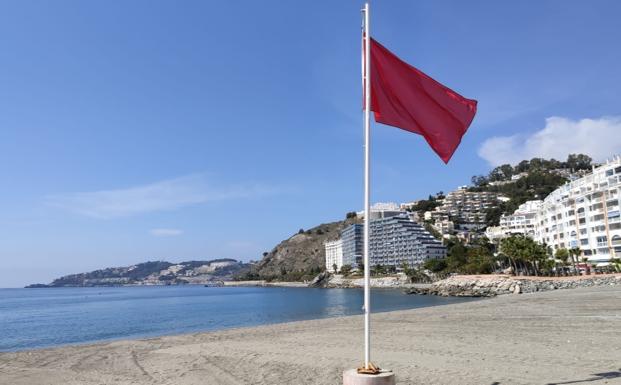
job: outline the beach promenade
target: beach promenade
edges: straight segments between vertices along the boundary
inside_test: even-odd
[[[534,294],[508,295],[468,303],[378,314],[373,315],[373,362],[396,371],[398,384],[502,385],[511,384],[621,384],[621,286],[559,290]],[[36,385],[169,384],[173,385],[286,384],[341,384],[341,370],[360,364],[362,349],[362,317],[354,316],[205,333],[57,348],[25,352],[0,354],[0,385]]]

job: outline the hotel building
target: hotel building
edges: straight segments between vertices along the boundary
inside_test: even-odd
[[[446,257],[446,248],[420,225],[412,221],[406,213],[395,216],[371,220],[370,225],[371,232],[370,243],[370,262],[371,266],[379,265],[401,267],[404,263],[411,267],[420,265],[430,259],[441,259]],[[363,226],[359,224],[354,224],[341,231],[341,239],[325,243],[326,259],[326,269],[332,272],[336,263],[338,271],[344,265],[348,264],[355,268],[362,264],[363,254]]]
[[[612,258],[617,258],[621,256],[621,222],[619,200],[619,192],[621,188],[621,157],[616,157],[612,160],[594,169],[591,174],[563,185],[545,198],[537,214],[536,223],[535,239],[550,246],[555,250],[562,248],[580,248],[581,254],[593,262],[605,262]]]
[[[337,240],[328,242],[325,243],[325,248],[326,260],[325,264],[326,268],[329,272],[334,272],[334,265],[336,265],[337,270],[340,270],[343,265],[343,242],[341,238]]]
[[[430,259],[441,259],[446,257],[446,248],[419,224],[412,221],[406,216],[402,215],[388,218],[373,220],[370,224],[371,235],[370,240],[370,262],[371,266],[379,265],[400,267],[405,264],[411,267],[420,265]]]

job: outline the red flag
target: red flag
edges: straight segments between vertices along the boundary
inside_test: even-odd
[[[416,68],[403,61],[372,38],[370,42],[371,62],[371,109],[374,113],[376,122],[389,125],[422,135],[428,143],[444,162],[448,163],[473,119],[477,108],[477,101],[465,98],[454,91],[439,83]]]

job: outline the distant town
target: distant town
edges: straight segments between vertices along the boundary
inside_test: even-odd
[[[488,244],[495,256],[502,253],[502,240],[515,236],[529,238],[545,248],[548,259],[562,262],[571,256],[574,262],[571,267],[577,272],[601,269],[613,271],[619,270],[621,251],[621,219],[619,205],[619,187],[621,183],[621,157],[616,156],[600,165],[592,165],[590,157],[583,155],[570,155],[567,162],[549,161],[538,159],[522,162],[516,166],[504,165],[493,170],[488,177],[472,177],[473,186],[463,186],[446,194],[441,191],[428,199],[404,203],[376,203],[371,208],[370,265],[396,271],[423,266],[431,260],[445,260],[449,251],[446,245],[475,245]],[[363,227],[359,224],[352,224],[342,230],[338,239],[325,242],[325,267],[327,271],[348,273],[361,267]],[[565,267],[547,264],[557,273]],[[364,212],[351,214],[361,218]],[[509,208],[518,205],[514,211]]]

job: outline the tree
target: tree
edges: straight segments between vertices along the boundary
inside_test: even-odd
[[[385,274],[386,271],[384,266],[380,264],[378,264],[373,267],[373,275],[380,275]]]
[[[474,186],[479,187],[481,187],[488,184],[488,179],[484,176],[481,175],[477,176],[476,175],[471,178],[471,182]]]
[[[621,258],[612,258],[611,257],[610,262],[616,272],[621,272]]]
[[[523,271],[529,274],[539,275],[539,270],[541,266],[547,259],[547,254],[545,246],[541,245],[530,238],[523,235],[515,235],[501,240],[500,249],[502,253],[508,257],[514,268],[514,272]]]
[[[300,228],[298,232],[298,234],[303,234],[305,232],[303,228]]]
[[[503,205],[501,203],[501,205],[489,208],[485,210],[485,222],[488,227],[491,226],[498,226],[501,218],[505,210],[504,209]]]
[[[332,266],[334,273],[337,274],[338,269],[337,269],[338,267],[336,263],[335,262]]]
[[[346,215],[346,219],[355,218],[357,217],[357,213],[354,211],[352,212],[347,212]]]
[[[350,274],[352,270],[352,266],[350,264],[346,264],[342,266],[340,270],[340,273],[346,276]]]
[[[575,274],[577,275],[581,274],[579,272],[578,266],[579,256],[581,255],[581,251],[579,247],[575,247],[569,250],[569,254],[571,257],[573,263]]]
[[[461,272],[467,274],[488,274],[494,272],[494,260],[492,255],[487,249],[483,247],[477,246],[468,249],[467,254],[467,263],[461,268]]]
[[[565,163],[566,167],[575,170],[587,170],[591,169],[592,165],[592,158],[587,155],[583,154],[570,154],[567,159]]]
[[[569,265],[568,259],[569,257],[569,252],[566,248],[561,248],[556,250],[555,255],[556,259],[558,259],[563,267],[565,267]]]
[[[448,270],[454,272],[460,271],[461,267],[467,263],[467,250],[465,246],[461,243],[457,243],[448,250],[448,255],[446,259]]]
[[[446,269],[448,265],[447,264],[446,260],[442,259],[431,259],[426,261],[423,265],[424,268],[433,272],[434,273],[438,273]]]

